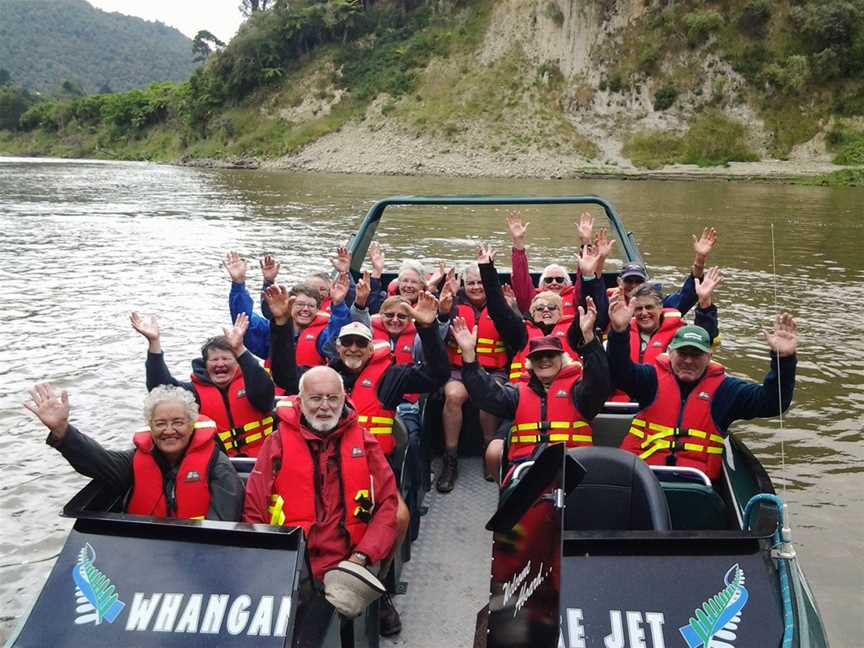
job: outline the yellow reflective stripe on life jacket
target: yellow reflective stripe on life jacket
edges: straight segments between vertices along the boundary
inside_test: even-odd
[[[541,441],[544,436],[551,442],[567,441],[582,442],[591,442],[593,438],[589,435],[576,434],[557,432],[546,435],[521,435],[517,432],[532,430],[541,430],[545,429],[554,430],[577,429],[590,426],[586,421],[547,421],[542,423],[538,422],[520,424],[511,426],[511,441],[517,443],[537,443]]]
[[[270,505],[267,510],[270,514],[270,520],[269,524],[279,526],[284,525],[285,517],[283,509],[284,501],[282,497],[276,493],[270,496]]]
[[[246,424],[242,427],[241,443],[235,443],[231,430],[224,431],[217,433],[227,451],[241,445],[248,445],[268,436],[273,433],[273,419],[271,415],[260,420],[253,421]],[[262,427],[263,425],[263,430],[252,433],[252,431]]]
[[[655,453],[662,450],[670,450],[677,447],[676,441],[672,440],[663,440],[657,439],[643,452],[639,456],[642,460],[646,459]],[[704,452],[708,454],[722,454],[724,450],[724,446],[716,446],[708,445],[707,447],[699,444],[684,442],[680,449],[692,452]],[[643,448],[646,446],[643,443]]]
[[[212,420],[207,420],[205,421],[196,421],[193,425],[193,429],[197,430],[199,429],[216,428],[216,423]]]
[[[384,417],[360,415],[358,418],[358,422],[362,424],[369,423],[382,425],[384,427],[367,427],[367,429],[371,434],[376,435],[392,434],[394,419],[389,417]]]

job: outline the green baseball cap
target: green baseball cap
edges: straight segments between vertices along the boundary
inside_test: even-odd
[[[692,347],[706,353],[711,353],[711,341],[710,336],[706,330],[700,326],[688,325],[678,329],[668,346],[668,350],[674,350],[685,347]]]

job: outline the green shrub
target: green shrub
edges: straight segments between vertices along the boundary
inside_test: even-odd
[[[702,10],[693,12],[685,15],[683,21],[686,31],[688,44],[691,46],[696,46],[706,42],[711,35],[721,29],[725,23],[722,15],[716,11],[712,10]]]
[[[810,80],[810,66],[807,57],[803,55],[792,55],[781,64],[773,63],[766,66],[763,71],[765,81],[776,88],[788,94],[796,94],[802,91]]]
[[[837,164],[858,165],[864,164],[864,130],[853,122],[840,119],[828,133],[826,139],[829,148],[837,153],[832,161]]]
[[[682,138],[674,133],[667,131],[649,131],[634,135],[625,142],[622,150],[623,154],[637,166],[650,169],[654,169],[677,162],[682,154],[683,148]]]
[[[22,115],[19,121],[19,129],[26,131],[31,131],[37,128],[43,128],[47,130],[52,131],[57,129],[57,123],[54,119],[55,102],[44,101],[34,105],[24,113]]]
[[[564,24],[565,16],[555,0],[548,0],[545,9],[545,15],[555,24],[560,27]]]
[[[616,93],[621,92],[624,86],[623,78],[620,72],[615,72],[609,77],[607,85],[609,90]]]
[[[861,31],[861,10],[854,4],[846,0],[823,0],[819,2],[810,2],[793,8],[789,15],[791,25],[808,51],[814,53],[828,48],[845,49],[850,47],[856,34]]]
[[[765,36],[772,12],[772,0],[749,0],[744,6],[738,19],[738,27],[745,33],[755,38],[761,38]]]
[[[639,60],[638,65],[640,70],[644,72],[649,73],[656,69],[656,67],[660,60],[662,54],[660,46],[654,42],[647,42],[642,45],[639,52]]]
[[[5,84],[0,87],[0,130],[18,130],[21,117],[37,102],[37,98],[30,94],[27,90],[22,87],[10,84]]]
[[[678,95],[678,92],[674,85],[668,84],[659,88],[655,93],[653,106],[655,111],[662,111],[667,109],[672,106]]]
[[[744,124],[730,118],[718,110],[712,110],[704,113],[695,119],[683,139],[683,149],[682,162],[704,166],[713,166],[722,165],[732,161],[755,161],[759,157],[746,145],[750,138],[749,130]]]

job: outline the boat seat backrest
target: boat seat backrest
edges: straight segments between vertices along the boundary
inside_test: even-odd
[[[564,530],[668,530],[670,526],[670,515],[666,497],[657,479],[646,464],[633,454],[615,448],[593,447],[579,447],[567,451],[587,470],[583,480],[566,498]]]

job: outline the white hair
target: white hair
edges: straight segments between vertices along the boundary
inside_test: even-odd
[[[542,288],[546,274],[554,270],[559,270],[563,272],[564,278],[564,285],[571,285],[571,280],[569,274],[564,266],[554,263],[545,267],[539,278],[539,284]]]
[[[301,377],[299,381],[298,396],[303,397],[306,379],[323,373],[335,375],[338,379],[341,391],[345,394],[344,381],[342,377],[338,372],[331,368],[326,366],[316,366],[307,370]]]
[[[160,404],[167,402],[178,402],[183,405],[187,417],[190,422],[195,422],[199,413],[199,406],[191,392],[178,386],[168,385],[160,385],[151,390],[144,401],[143,410],[145,421],[149,423],[152,421],[155,408]]]
[[[423,265],[420,261],[411,259],[404,259],[398,270],[397,278],[401,278],[406,271],[412,271],[416,273],[421,281],[424,281],[425,274],[425,270]]]
[[[459,275],[460,282],[464,285],[466,276],[470,273],[471,274],[476,274],[477,276],[481,276],[479,265],[477,262],[469,262],[462,270]]]

